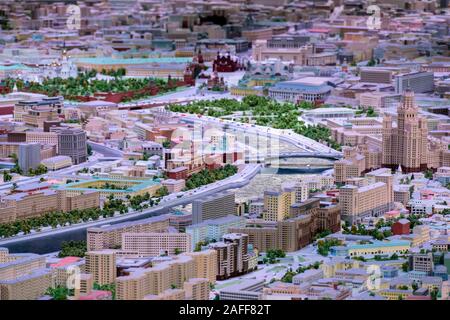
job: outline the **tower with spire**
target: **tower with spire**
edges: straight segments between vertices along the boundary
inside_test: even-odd
[[[414,92],[409,88],[403,93],[402,100],[397,109],[397,121],[395,127],[391,116],[385,116],[383,120],[382,143],[382,166],[394,169],[400,166],[405,173],[423,171],[427,169],[428,145],[428,132],[426,119],[419,116],[419,111],[415,101]]]

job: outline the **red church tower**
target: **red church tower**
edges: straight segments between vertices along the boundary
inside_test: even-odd
[[[240,64],[237,60],[233,60],[231,57],[229,51],[226,56],[224,55],[220,55],[219,51],[217,55],[217,56],[213,63],[213,71],[218,72],[233,72],[242,69]]]

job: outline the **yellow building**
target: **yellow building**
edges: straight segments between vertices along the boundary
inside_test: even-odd
[[[355,244],[347,246],[333,247],[331,249],[331,255],[343,255],[352,257],[356,256],[375,255],[385,255],[383,254],[391,255],[395,253],[400,254],[408,252],[411,247],[411,243],[409,241],[397,240],[391,241],[374,241],[368,244]]]
[[[241,96],[258,95],[262,95],[263,93],[262,88],[261,90],[257,88],[249,87],[238,86],[234,86],[230,88],[230,92],[232,95]]]
[[[41,163],[42,164],[49,170],[53,171],[72,166],[72,161],[71,157],[67,156],[60,155],[58,156],[52,157],[42,160]]]
[[[277,191],[266,191],[264,194],[264,209],[263,216],[264,220],[271,221],[281,221],[289,217],[289,213],[290,207],[295,201],[295,190],[290,188],[286,188],[285,190],[279,192]]]
[[[321,268],[324,274],[324,278],[330,278],[335,276],[336,272],[336,271],[352,269],[356,268],[360,268],[362,264],[359,260],[348,259],[334,258],[333,260],[329,261],[325,261],[321,266]]]

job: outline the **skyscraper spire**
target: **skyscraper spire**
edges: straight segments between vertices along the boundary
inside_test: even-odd
[[[414,91],[408,89],[404,92],[403,97],[402,109],[414,109],[415,107],[415,102]]]
[[[411,88],[410,84],[410,80],[408,77],[407,82],[407,86],[405,91],[408,92],[412,91]]]

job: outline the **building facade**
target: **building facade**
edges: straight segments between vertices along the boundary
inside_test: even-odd
[[[393,208],[393,179],[392,175],[384,175],[375,177],[375,183],[359,187],[355,185],[346,185],[339,189],[339,202],[341,209],[341,218],[346,221],[352,224],[362,220],[363,217],[373,216],[377,217],[382,215]]]
[[[52,129],[57,130],[58,136],[58,151],[59,155],[70,156],[74,165],[78,165],[79,164],[87,161],[87,145],[86,141],[87,139],[85,131],[80,129],[62,128]]]
[[[413,91],[408,90],[404,93],[402,102],[397,109],[398,115],[397,124],[394,128],[392,118],[388,116],[384,117],[383,122],[382,147],[382,166],[396,169],[400,165],[404,172],[417,172],[426,170],[428,166],[428,160],[427,156],[428,152],[428,127],[425,118],[419,116],[417,107],[415,103],[414,95]]]
[[[235,210],[235,197],[234,193],[220,193],[215,195],[209,196],[202,199],[194,200],[192,204],[192,210],[193,214],[192,223],[195,224],[200,223],[205,220],[214,219],[224,217],[230,214],[234,214]]]

